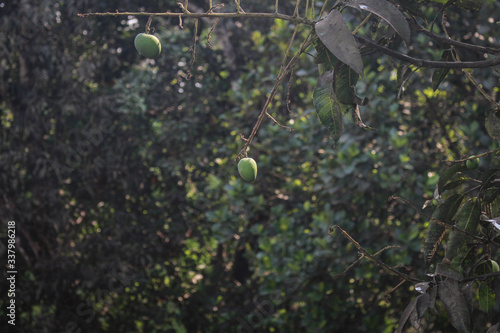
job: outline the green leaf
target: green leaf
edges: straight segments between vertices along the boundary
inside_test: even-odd
[[[339,139],[343,131],[342,107],[336,99],[333,89],[333,72],[330,71],[323,74],[318,78],[317,85],[313,93],[313,102],[320,121],[323,126],[327,127],[334,140],[335,144]]]
[[[444,191],[444,187],[447,182],[458,173],[467,170],[466,166],[463,164],[455,164],[449,168],[442,173],[441,173],[440,177],[438,181],[438,194],[441,195]]]
[[[434,71],[431,79],[433,91],[437,90],[442,81],[446,78],[449,72],[449,68],[439,68]],[[452,53],[450,50],[446,50],[442,52],[441,60],[444,61],[452,61],[453,59]]]
[[[475,198],[466,202],[457,213],[455,226],[460,229],[469,233],[474,234],[476,230],[479,223],[480,214],[481,214],[480,206],[477,200]],[[447,246],[445,254],[445,258],[452,260],[458,255],[463,252],[463,248],[466,244],[466,235],[455,230],[453,230],[450,235],[450,237],[447,242]]]
[[[335,65],[333,82],[334,92],[337,99],[341,106],[343,115],[351,122],[361,128],[368,129],[372,129],[362,121],[358,104],[359,105],[366,105],[368,101],[367,97],[363,100],[355,94],[355,86],[359,78],[359,75],[353,71],[350,67],[339,61]]]
[[[389,2],[382,0],[351,0],[347,2],[346,1],[346,5],[351,7],[358,8],[368,11],[380,17],[386,21],[398,34],[403,40],[408,47],[411,41],[411,31],[408,23],[405,16],[393,5]]]
[[[470,177],[462,176],[450,181],[443,186],[442,191],[444,192],[448,190],[450,190],[459,186],[465,183],[470,180]]]
[[[339,61],[326,47],[320,39],[315,39],[313,43],[317,54],[315,61],[320,67],[320,75],[328,71],[334,70],[335,64]]]
[[[495,295],[494,291],[490,288],[486,282],[479,282],[478,294],[479,298],[479,305],[481,310],[487,313],[491,312],[493,310],[495,303]]]
[[[345,63],[337,62],[335,66],[334,75],[335,75],[334,82],[334,88],[337,98],[341,103],[346,104],[357,104],[356,102],[358,98],[355,93],[355,86],[360,76],[349,67]]]
[[[342,62],[346,64],[350,67],[357,73],[362,76],[364,67],[360,52],[351,31],[350,30],[342,15],[338,10],[334,9],[324,18],[315,24],[315,31],[319,38],[331,53]]]
[[[436,251],[443,238],[446,231],[444,226],[439,225],[433,221],[430,221],[427,231],[426,238],[424,244],[424,259],[428,262],[430,262],[435,254]],[[435,220],[441,221],[448,224],[456,213],[464,197],[462,194],[454,194],[444,202],[436,208],[432,216]]]

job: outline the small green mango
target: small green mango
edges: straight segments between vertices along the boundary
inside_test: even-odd
[[[493,260],[489,260],[490,263],[492,268],[492,272],[498,272],[500,271],[500,267],[497,262]]]
[[[466,162],[466,166],[469,170],[473,170],[477,168],[479,165],[479,158],[474,158],[475,156],[468,157],[473,159],[468,159]]]
[[[240,175],[245,181],[250,182],[254,181],[256,179],[257,173],[257,165],[254,159],[246,157],[246,158],[241,159],[238,163],[238,171]]]
[[[140,54],[150,59],[153,59],[159,56],[161,52],[161,44],[157,37],[153,35],[144,33],[139,33],[135,38],[134,43],[135,47]]]

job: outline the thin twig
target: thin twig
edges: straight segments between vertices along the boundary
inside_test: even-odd
[[[384,294],[381,299],[382,299],[387,302],[388,302],[389,298],[390,298],[390,294],[391,294],[400,287],[406,282],[408,281],[403,279],[402,281],[401,281],[394,287],[389,291]]]
[[[357,41],[368,46],[376,49],[380,51],[385,54],[397,59],[407,62],[420,67],[433,68],[486,68],[494,66],[500,65],[500,56],[492,59],[481,61],[456,61],[452,62],[440,61],[432,61],[414,58],[398,52],[377,44],[376,43],[359,36],[354,36]]]
[[[273,117],[266,111],[265,115],[266,114],[272,121],[274,125],[275,124],[279,126],[281,128],[287,129],[291,132],[293,132],[293,128],[283,125],[282,125]]]
[[[445,160],[442,162],[455,163],[462,163],[468,161],[466,160],[471,160],[477,158],[486,156],[494,153],[500,151],[500,148],[496,148],[496,149],[491,150],[480,154],[468,157],[468,158],[456,160]]]
[[[479,280],[481,281],[485,280],[489,278],[496,277],[500,277],[500,272],[494,272],[490,273],[482,275],[474,276],[462,279],[459,281],[457,281],[461,283]]]
[[[360,28],[367,22],[372,15],[372,13],[370,13],[370,14],[366,16],[364,20],[353,30],[352,34],[355,35]]]
[[[212,49],[212,45],[210,41],[212,34],[215,28],[220,20],[220,18],[217,18],[215,22],[212,26],[207,36],[207,40],[209,48]]]
[[[345,231],[337,225],[331,228],[332,232],[334,228],[340,231],[344,237],[348,239],[364,256],[390,274],[399,276],[406,281],[410,281],[415,283],[422,282],[422,280],[411,276],[407,274],[394,269],[383,262],[377,259],[367,251],[355,240]]]
[[[466,69],[462,69],[462,72],[466,75],[469,80],[484,97],[491,103],[497,106],[498,107],[500,107],[500,103],[496,102],[494,98],[487,93],[482,87],[473,77],[471,73]],[[446,18],[444,13],[443,11],[442,22],[442,28],[447,38],[451,39],[445,25],[446,23]],[[454,46],[452,44],[451,49],[455,52],[451,52],[453,58],[456,60],[460,61],[460,58]]]
[[[225,18],[257,18],[278,19],[312,26],[317,23],[304,17],[293,16],[277,13],[279,12],[271,13],[264,13],[252,12],[248,13],[244,12],[235,12],[223,13],[219,12],[195,13],[190,12],[185,8],[183,4],[179,3],[179,5],[183,11],[181,12],[166,12],[160,13],[138,12],[101,12],[82,13],[76,14],[80,17],[99,16],[148,16],[177,17],[181,16],[184,18],[200,18],[207,17],[218,18],[216,17]]]
[[[247,138],[245,143],[243,147],[239,153],[236,158],[238,159],[246,156],[247,150],[261,125],[263,119],[267,112],[267,110],[279,87],[286,76],[295,65],[298,60],[300,56],[312,43],[312,39],[309,39],[312,34],[312,28],[308,35],[305,39],[299,51],[291,59],[283,70],[279,75],[261,111],[249,137]]]
[[[456,231],[471,238],[483,243],[487,241],[488,242],[495,245],[500,245],[495,242],[492,240],[488,240],[484,238],[474,235],[453,225],[448,224],[428,215],[421,211],[414,205],[407,200],[397,196],[392,196],[388,199],[391,200],[396,200],[404,203],[415,209],[418,212],[426,218],[439,225],[451,230]]]
[[[476,45],[462,42],[447,38],[448,37],[443,37],[433,33],[425,28],[419,24],[415,20],[411,21],[415,29],[414,32],[421,32],[438,42],[443,44],[457,47],[470,50],[475,51],[482,53],[496,54],[500,53],[500,49]]]

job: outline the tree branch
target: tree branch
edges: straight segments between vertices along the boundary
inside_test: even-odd
[[[300,50],[294,55],[283,70],[279,74],[275,84],[272,89],[266,101],[256,122],[248,139],[245,139],[245,143],[239,154],[238,153],[237,158],[241,158],[246,155],[247,150],[256,134],[262,122],[263,118],[267,113],[267,110],[279,87],[286,76],[292,70],[301,54],[312,44],[313,39],[309,39],[310,35],[311,37],[312,29],[309,34],[306,38],[301,46]]]
[[[486,68],[495,66],[500,65],[500,56],[492,59],[481,61],[458,61],[454,62],[438,61],[432,61],[415,58],[411,57],[377,44],[376,43],[359,36],[354,36],[357,40],[359,42],[367,46],[367,47],[371,47],[387,55],[392,57],[409,63],[415,65],[419,67],[434,68]]]
[[[200,13],[194,13],[186,11],[182,12],[166,12],[160,13],[138,12],[120,12],[91,13],[82,13],[76,14],[80,17],[99,16],[150,16],[184,18],[207,18],[205,17],[214,18],[261,18],[278,19],[306,25],[313,26],[316,22],[303,17],[293,16],[277,13],[247,13],[243,12],[221,13],[214,12]]]
[[[495,54],[500,54],[500,49],[476,45],[462,42],[458,41],[448,38],[437,35],[429,31],[415,21],[410,21],[414,28],[415,28],[414,32],[421,32],[438,42],[446,45],[450,45],[461,48],[479,52],[484,53]]]

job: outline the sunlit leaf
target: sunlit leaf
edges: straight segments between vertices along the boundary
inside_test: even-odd
[[[324,18],[315,24],[315,31],[319,38],[331,53],[342,62],[346,64],[350,67],[357,73],[362,76],[364,67],[360,52],[351,31],[350,30],[342,15],[338,10],[334,9]]]
[[[393,28],[408,46],[410,43],[411,35],[411,31],[408,23],[405,16],[393,5],[389,2],[384,0],[351,0],[347,2],[346,1],[346,5],[356,8],[360,8],[368,11],[380,17],[389,23],[389,24]]]

